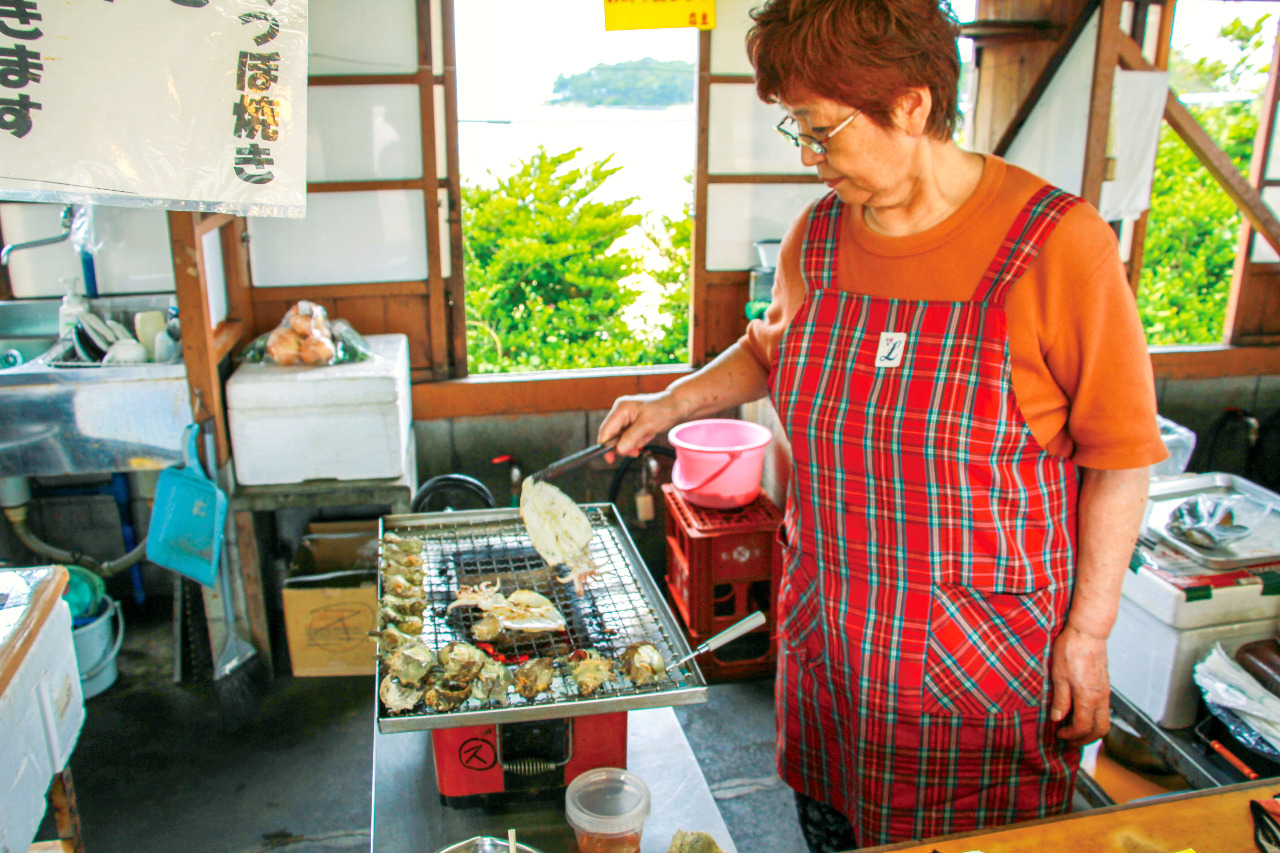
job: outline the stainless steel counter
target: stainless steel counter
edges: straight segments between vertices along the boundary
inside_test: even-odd
[[[429,730],[375,735],[372,816],[372,848],[375,853],[426,853],[479,834],[505,838],[508,828],[515,827],[521,840],[547,853],[575,853],[575,838],[564,817],[562,803],[524,802],[493,809],[454,809],[441,804],[436,785]],[[737,853],[727,829],[681,727],[670,707],[632,711],[628,719],[628,768],[645,780],[651,791],[651,814],[642,834],[642,853],[665,853],[676,830],[709,832],[726,853]]]

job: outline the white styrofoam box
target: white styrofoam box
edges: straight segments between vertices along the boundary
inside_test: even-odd
[[[1280,595],[1272,594],[1271,587],[1260,582],[1216,587],[1203,586],[1193,595],[1145,566],[1125,574],[1123,596],[1145,610],[1162,622],[1176,629],[1192,629],[1215,625],[1280,618]]]
[[[46,808],[45,794],[55,773],[65,768],[86,716],[73,642],[70,612],[67,603],[59,598],[41,626],[0,700],[0,783],[0,850],[27,850],[38,829]]]
[[[1118,616],[1107,645],[1111,684],[1156,723],[1170,729],[1184,728],[1194,724],[1198,691],[1193,680],[1193,668],[1215,643],[1221,643],[1229,655],[1246,642],[1273,636],[1277,624],[1275,618],[1215,625],[1181,631],[1162,621],[1126,596],[1122,596]]]
[[[365,361],[322,367],[281,366],[272,364],[242,364],[226,382],[227,410],[237,482],[246,485],[291,484],[316,479],[364,480],[398,478],[406,471],[411,415],[408,342],[404,335],[374,335],[366,337],[376,357]]]

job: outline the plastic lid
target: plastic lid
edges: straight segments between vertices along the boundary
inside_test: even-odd
[[[640,828],[648,817],[650,809],[650,791],[641,778],[624,769],[606,767],[593,769],[583,773],[573,780],[568,787],[565,807],[567,820],[575,829],[600,834],[623,834]]]

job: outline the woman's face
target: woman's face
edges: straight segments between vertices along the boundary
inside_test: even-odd
[[[818,177],[846,203],[864,205],[871,208],[896,206],[910,199],[915,181],[915,149],[923,140],[895,128],[882,128],[862,114],[858,114],[825,142],[826,154],[819,154],[802,145],[799,151],[804,166],[815,167]],[[798,126],[795,130],[822,139],[858,110],[831,99],[815,96],[782,105]]]

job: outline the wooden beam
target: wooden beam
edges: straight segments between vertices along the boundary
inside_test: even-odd
[[[466,379],[415,384],[412,389],[414,419],[420,421],[463,417],[555,413],[567,410],[607,410],[620,395],[660,392],[675,380],[691,373],[692,369],[685,366],[574,371],[555,371],[527,374],[474,375]]]
[[[706,257],[708,192],[710,84],[711,76],[710,68],[711,36],[710,31],[700,31],[698,35],[698,65],[695,96],[697,123],[694,181],[693,226],[691,238],[690,339],[689,350],[690,362],[695,367],[705,365],[706,325]]]
[[[426,308],[430,368],[434,377],[440,381],[449,377],[449,342],[444,283],[442,274],[439,206],[440,202],[438,192],[433,188],[424,196],[428,281]],[[431,16],[432,0],[420,0],[416,3],[419,67],[418,79],[423,155],[424,180],[436,181],[438,174],[436,151],[435,81],[433,71]]]
[[[804,174],[723,174],[707,175],[707,184],[815,184],[821,182],[817,175],[812,173]]]
[[[1280,374],[1280,347],[1247,346],[1233,347],[1224,345],[1215,347],[1173,348],[1152,348],[1151,357],[1154,374],[1157,379],[1210,379],[1226,377],[1271,375]]]
[[[400,191],[411,190],[423,191],[429,195],[435,192],[438,182],[434,176],[425,176],[419,179],[370,180],[351,181],[307,182],[307,193],[329,193],[396,190]]]
[[[1164,115],[1165,120],[1191,150],[1252,226],[1280,253],[1280,223],[1262,199],[1259,193],[1240,172],[1228,156],[1219,147],[1181,103],[1171,89],[1167,94]],[[1126,68],[1138,70],[1158,70],[1146,60],[1137,44],[1126,36],[1120,42],[1120,63]]]
[[[443,77],[446,142],[448,208],[446,214],[452,275],[446,280],[449,324],[450,375],[454,378],[466,377],[469,373],[466,334],[465,293],[465,257],[462,225],[458,102],[456,78],[455,0],[440,0],[443,32]]]
[[[1120,28],[1123,0],[1103,0],[1099,9],[1099,23],[1096,43],[1081,190],[1081,196],[1096,208],[1099,204],[1102,186],[1107,176],[1108,144],[1111,116],[1111,106],[1120,39],[1125,37]]]
[[[202,237],[206,234],[230,224],[235,217],[231,214],[225,213],[216,213],[200,217],[195,227],[195,232],[197,237]]]
[[[1054,76],[1081,35],[1094,11],[1099,7],[1100,0],[1087,0],[1067,29],[1065,35],[1028,92],[1021,102],[1017,111],[992,150],[997,156],[1004,156],[1019,132],[1028,119],[1043,96]]]
[[[183,332],[181,344],[189,389],[193,423],[210,418],[214,419],[218,468],[225,464],[230,452],[219,368],[220,359],[214,357],[216,346],[205,290],[206,279],[201,241],[196,233],[198,214],[180,211],[168,211],[168,220],[175,279],[175,289]]]
[[[1247,223],[1241,227],[1224,321],[1224,340],[1234,344],[1242,344],[1247,337],[1258,333],[1280,331],[1280,318],[1276,317],[1277,283],[1275,264],[1255,264],[1252,259],[1254,229]],[[1270,184],[1265,175],[1272,153],[1276,111],[1280,103],[1280,38],[1274,44],[1268,81],[1262,97],[1258,128],[1255,135],[1250,168],[1250,184],[1259,188]]]
[[[252,297],[255,303],[287,301],[295,302],[306,299],[314,300],[319,297],[328,299],[362,297],[403,296],[426,296],[428,286],[426,282],[421,280],[408,281],[311,285],[280,287],[257,287],[252,292]]]
[[[407,85],[418,85],[420,74],[411,72],[402,74],[360,75],[312,75],[308,77],[308,86],[353,86],[394,84]]]

